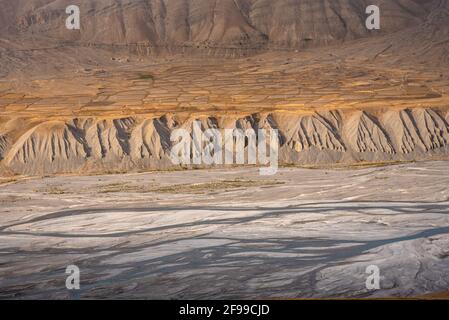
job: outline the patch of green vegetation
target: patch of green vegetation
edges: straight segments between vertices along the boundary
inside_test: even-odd
[[[99,191],[99,193],[111,193],[130,192],[136,192],[136,188],[135,186],[131,186],[127,183],[113,183],[106,185],[101,187],[101,188]]]
[[[144,74],[140,74],[139,77],[140,80],[154,80],[154,76],[152,74],[146,73]]]
[[[206,192],[252,187],[263,187],[284,184],[283,182],[272,180],[246,180],[236,179],[234,180],[225,180],[205,183],[185,184],[181,184],[165,186],[147,185],[131,185],[125,182],[123,183],[114,183],[102,186],[99,192],[104,194],[109,193],[120,193],[124,192],[133,193],[176,193],[199,194]]]
[[[11,184],[16,182],[19,180],[16,178],[5,178],[3,179],[4,178],[0,179],[0,185],[3,184]]]
[[[366,161],[342,166],[343,168],[352,169],[359,169],[368,168],[375,167],[373,168],[380,167],[384,167],[394,165],[398,165],[412,163],[416,162],[414,161],[404,161],[396,160],[398,161],[394,161],[374,162],[366,162]]]
[[[102,186],[98,192],[98,193],[102,194],[113,193],[148,193],[153,192],[155,186],[154,184],[146,185],[132,185],[126,182],[119,182],[117,183],[113,183],[106,185]]]
[[[271,186],[275,185],[284,184],[284,182],[272,180],[247,180],[235,179],[233,180],[225,180],[205,183],[187,184],[181,184],[161,187],[153,190],[154,192],[165,193],[185,193],[200,194],[206,192],[232,189],[253,187],[257,187]]]
[[[68,193],[67,191],[62,189],[63,188],[57,187],[51,187],[47,189],[42,192],[49,195],[60,195]]]
[[[385,161],[373,162],[363,161],[355,163],[346,163],[348,164],[342,163],[328,164],[318,165],[310,165],[290,164],[292,163],[280,165],[285,168],[294,168],[311,169],[315,169],[319,170],[326,169],[330,170],[335,169],[359,169],[391,166],[394,165],[399,165],[404,164],[415,163],[415,161],[402,161],[398,160],[396,161]]]

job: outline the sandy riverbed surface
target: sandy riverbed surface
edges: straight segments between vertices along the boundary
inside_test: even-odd
[[[207,170],[99,176],[66,176],[28,179],[2,183],[0,190],[0,298],[115,298],[178,299],[352,297],[410,297],[445,291],[449,289],[449,162],[428,162],[381,167],[326,169],[285,168],[273,177],[259,177],[257,169]],[[65,267],[75,264],[81,270],[81,291],[67,291]],[[366,290],[366,267],[371,265],[379,266],[381,290]]]

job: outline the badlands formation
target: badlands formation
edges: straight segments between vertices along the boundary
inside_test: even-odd
[[[432,293],[434,297],[447,296],[449,285],[449,201],[447,160],[410,163],[417,160],[446,160],[449,154],[449,0],[81,0],[81,30],[65,29],[65,9],[72,0],[0,0],[0,299],[45,298],[150,298],[167,299],[374,297],[418,297]],[[206,128],[278,128],[281,166],[276,176],[260,177],[258,168],[248,167],[150,172],[144,171],[176,169],[169,158],[171,133],[178,128],[190,129],[196,119]],[[365,8],[372,3],[381,8],[381,30],[367,30]],[[67,266],[74,264],[81,269],[81,290],[69,291],[65,286]],[[380,270],[380,290],[366,287],[367,267],[375,265]]]
[[[194,1],[83,1],[81,7],[81,30],[66,30],[65,23],[67,1],[1,1],[2,16],[0,28],[0,169],[3,175],[36,175],[56,173],[91,173],[173,168],[169,155],[171,146],[170,133],[177,128],[190,128],[191,121],[200,120],[205,128],[274,128],[280,131],[280,163],[286,165],[330,165],[363,162],[390,162],[445,158],[449,152],[449,75],[448,71],[449,1],[412,0],[375,1],[381,8],[381,30],[367,30],[365,26],[367,1],[342,0],[338,1],[315,0],[279,1],[248,0]]]

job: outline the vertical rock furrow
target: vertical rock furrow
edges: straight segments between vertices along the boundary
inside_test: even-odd
[[[4,155],[9,145],[9,139],[4,135],[0,135],[0,159],[1,161],[4,157]]]
[[[131,134],[129,142],[130,148],[130,154],[131,158],[136,160],[150,158],[162,159],[164,155],[169,153],[170,139],[169,129],[158,119],[153,119],[149,120],[144,120],[135,127]]]
[[[365,112],[358,112],[348,120],[346,124],[345,123],[346,138],[350,145],[358,152],[377,152],[389,154],[394,154],[395,150],[389,137],[374,117]]]
[[[10,133],[6,132],[0,135],[0,153],[2,166],[17,173],[31,174],[113,170],[119,168],[124,170],[168,168],[172,165],[169,158],[171,145],[170,137],[172,130],[179,128],[186,129],[191,135],[193,121],[199,121],[202,129],[243,129],[278,129],[280,138],[280,162],[314,164],[343,162],[424,159],[430,158],[434,155],[448,155],[449,125],[439,110],[416,108],[417,109],[391,110],[373,114],[366,111],[348,112],[331,111],[309,114],[299,114],[283,112],[242,116],[227,115],[216,117],[204,115],[187,118],[178,118],[168,115],[158,118],[135,117],[112,119],[102,119],[88,118],[63,121],[49,121],[37,124],[30,123],[26,131],[13,140]]]
[[[83,164],[87,157],[83,146],[64,122],[60,121],[50,121],[35,126],[20,137],[8,150],[3,163],[21,173],[33,174],[49,172],[53,173],[60,172],[70,172],[78,169]]]
[[[447,146],[447,142],[449,141],[449,130],[448,125],[444,118],[438,113],[434,110],[430,109],[414,109],[411,114],[412,114],[426,150],[433,150],[441,148]]]
[[[86,141],[92,151],[92,156],[97,159],[110,158],[122,158],[130,153],[129,140],[130,132],[134,123],[128,118],[126,119],[104,120],[96,121],[86,129]]]

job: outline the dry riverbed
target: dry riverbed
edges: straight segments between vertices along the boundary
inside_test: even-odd
[[[325,169],[284,168],[274,177],[259,177],[257,169],[206,170],[95,176],[66,176],[4,181],[0,186],[0,298],[131,298],[166,299],[328,297],[410,297],[447,291],[449,287],[449,162],[426,162],[381,167]],[[81,290],[73,292],[67,291],[65,269],[69,265],[77,265],[81,272]],[[366,266],[379,266],[381,289],[371,291],[366,288]]]

